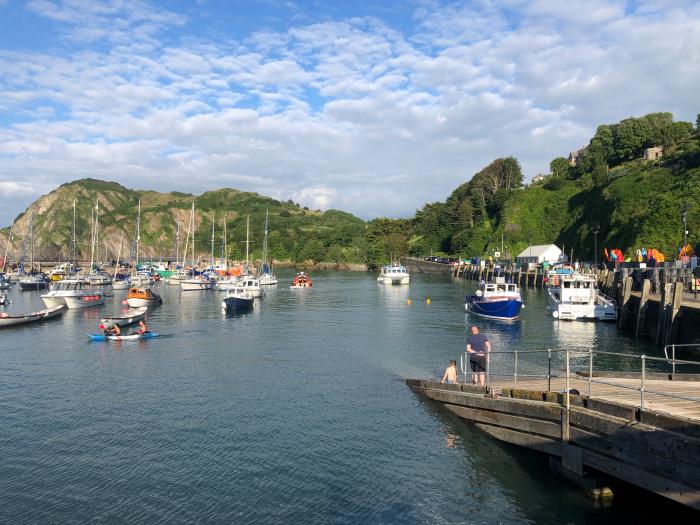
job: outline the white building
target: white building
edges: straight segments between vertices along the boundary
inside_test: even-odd
[[[546,262],[552,264],[559,262],[565,261],[566,257],[562,251],[555,244],[551,244],[547,245],[537,245],[529,246],[516,257],[516,264],[539,263]]]

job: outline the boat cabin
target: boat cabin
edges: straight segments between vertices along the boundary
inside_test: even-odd
[[[52,286],[52,291],[75,291],[83,289],[83,281],[79,280],[72,280],[65,279],[60,281],[55,281]]]
[[[127,298],[136,299],[141,299],[150,300],[154,298],[152,291],[149,288],[131,287],[128,292]]]

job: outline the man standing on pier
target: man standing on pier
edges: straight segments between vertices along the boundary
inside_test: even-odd
[[[470,335],[467,340],[466,351],[469,355],[470,365],[472,372],[472,382],[481,386],[485,386],[487,362],[489,358],[488,353],[491,352],[491,345],[488,339],[485,335],[479,333],[478,327],[472,325]]]

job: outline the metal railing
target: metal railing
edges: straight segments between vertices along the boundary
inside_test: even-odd
[[[573,379],[587,382],[587,397],[593,397],[593,384],[600,384],[639,392],[639,407],[643,411],[645,407],[645,399],[648,394],[700,403],[700,397],[691,396],[648,388],[647,381],[647,374],[657,372],[649,367],[649,363],[660,363],[671,365],[671,376],[675,377],[677,365],[687,365],[700,367],[700,360],[688,360],[676,359],[675,348],[690,347],[700,348],[700,344],[695,345],[669,345],[664,349],[665,357],[656,357],[643,354],[633,354],[595,350],[591,349],[587,351],[564,349],[497,351],[489,352],[486,360],[485,381],[487,388],[493,388],[492,378],[512,378],[512,388],[517,389],[519,378],[532,379],[542,379],[547,381],[547,390],[552,391],[552,379],[565,379],[565,405],[569,409],[572,373],[571,358],[587,358],[587,379],[582,379],[574,372]],[[594,356],[607,356],[626,359],[639,360],[639,383],[634,385],[614,382],[618,378],[612,377],[608,380],[594,375]],[[546,373],[525,373],[522,368],[522,356],[547,354]],[[512,373],[500,373],[493,370],[492,358],[498,355],[509,355],[513,357]],[[563,375],[554,375],[552,366],[553,354],[565,354]],[[469,354],[462,354],[461,359],[461,369],[464,375],[464,381],[468,384],[469,367]],[[631,370],[620,371],[629,374]],[[670,348],[671,356],[667,355]],[[499,362],[499,368],[504,364]]]

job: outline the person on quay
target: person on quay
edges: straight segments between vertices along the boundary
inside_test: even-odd
[[[442,383],[455,384],[457,383],[457,365],[456,360],[451,360],[449,365],[446,369],[444,374],[440,382]]]
[[[472,325],[470,335],[467,340],[466,351],[469,357],[470,365],[472,372],[472,382],[481,386],[485,386],[487,364],[491,350],[491,343],[485,335],[480,333],[478,327]]]

